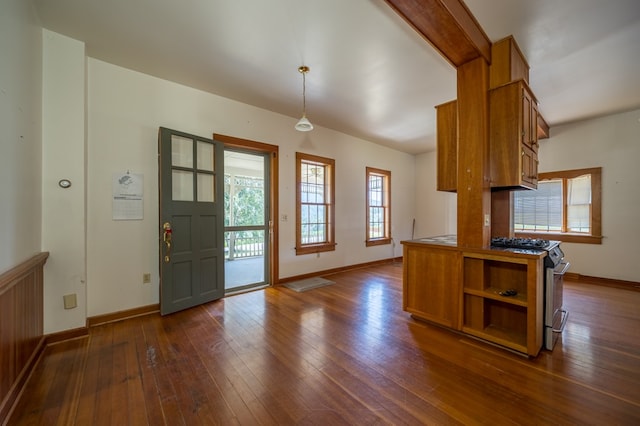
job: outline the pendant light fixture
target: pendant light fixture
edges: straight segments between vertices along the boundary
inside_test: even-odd
[[[313,130],[313,126],[306,116],[306,73],[309,72],[309,67],[303,65],[298,68],[298,71],[302,74],[303,78],[303,113],[302,117],[295,126],[296,130],[305,132]]]

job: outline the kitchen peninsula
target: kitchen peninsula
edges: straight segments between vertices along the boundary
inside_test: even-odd
[[[416,319],[427,321],[480,338],[487,341],[530,356],[536,356],[542,347],[543,337],[543,323],[544,259],[547,254],[544,250],[508,250],[497,248],[479,248],[459,247],[454,234],[403,241],[403,309],[408,312]]]

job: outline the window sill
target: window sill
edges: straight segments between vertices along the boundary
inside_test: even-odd
[[[568,243],[599,244],[602,244],[603,236],[597,236],[580,234],[566,233],[537,232],[520,232],[516,231],[515,236],[519,238],[532,238],[541,239],[556,240]]]
[[[300,255],[317,253],[331,251],[335,251],[336,243],[329,243],[327,244],[320,244],[304,246],[300,246],[296,247],[296,255]]]
[[[391,238],[381,238],[379,239],[375,239],[367,240],[365,241],[366,247],[372,246],[385,245],[391,244]]]

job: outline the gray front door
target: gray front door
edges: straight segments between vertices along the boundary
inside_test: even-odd
[[[161,127],[159,131],[160,241],[160,307],[162,316],[220,298],[224,296],[224,145],[212,140]]]

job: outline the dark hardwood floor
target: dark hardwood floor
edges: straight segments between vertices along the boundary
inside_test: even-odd
[[[565,305],[570,312],[567,327],[553,352],[543,351],[533,360],[441,328],[413,320],[401,308],[401,265],[389,264],[326,276],[336,284],[298,294],[282,286],[234,296],[165,317],[149,315],[91,328],[89,337],[48,346],[8,423],[12,425],[174,425],[411,424],[640,425],[640,292],[578,283],[565,283]]]

